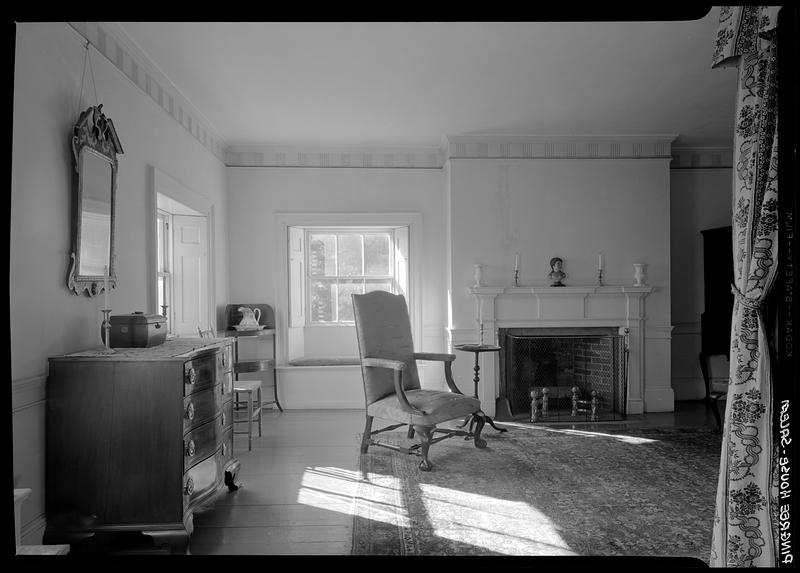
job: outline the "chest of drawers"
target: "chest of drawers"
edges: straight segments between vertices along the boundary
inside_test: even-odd
[[[237,489],[236,480],[240,465],[233,455],[233,414],[232,410],[233,366],[232,341],[221,339],[174,339],[152,348],[120,348],[110,355],[95,350],[50,358],[46,395],[46,542],[78,544],[97,533],[142,532],[176,552],[185,552],[192,529],[192,514],[198,507],[212,502],[216,494]]]

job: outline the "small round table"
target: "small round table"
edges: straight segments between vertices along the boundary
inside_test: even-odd
[[[474,353],[474,394],[474,398],[478,399],[478,385],[480,378],[479,373],[480,369],[479,362],[479,355],[483,352],[496,352],[502,349],[498,346],[483,344],[461,344],[453,346],[457,350]],[[500,432],[507,432],[507,428],[500,428],[495,425],[491,417],[484,414],[484,417],[491,427]],[[474,423],[474,417],[471,413],[459,427],[465,426],[469,420],[470,423],[470,432]]]

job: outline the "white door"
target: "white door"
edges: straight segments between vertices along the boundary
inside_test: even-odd
[[[210,323],[208,313],[208,286],[207,220],[206,216],[173,215],[172,235],[174,288],[173,293],[173,333],[177,335],[197,336],[198,325],[206,329]]]

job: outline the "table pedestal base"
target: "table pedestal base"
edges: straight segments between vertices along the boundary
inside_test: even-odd
[[[478,399],[478,386],[480,379],[479,373],[480,369],[479,362],[479,356],[481,352],[486,352],[499,351],[501,347],[481,344],[479,345],[467,344],[456,346],[456,349],[474,353],[474,376],[473,380],[474,384],[474,392],[473,397]],[[466,416],[463,423],[457,427],[461,428],[464,427],[469,423],[469,432],[472,433],[476,417],[475,413]],[[507,432],[507,429],[498,427],[493,422],[492,418],[481,411],[482,418],[493,428],[499,432]]]

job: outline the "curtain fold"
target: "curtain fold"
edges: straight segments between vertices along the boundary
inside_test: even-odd
[[[712,67],[738,65],[734,143],[733,216],[734,303],[730,347],[730,374],[726,407],[710,561],[711,566],[743,567],[776,565],[777,537],[773,512],[777,509],[777,443],[773,443],[772,414],[772,379],[764,316],[765,300],[776,277],[778,248],[778,191],[777,18],[780,7],[760,6],[721,6]]]

